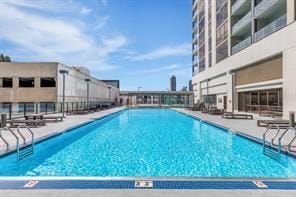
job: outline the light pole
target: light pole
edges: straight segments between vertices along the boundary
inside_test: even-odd
[[[64,112],[65,98],[65,75],[70,73],[68,72],[70,71],[64,70],[59,70],[59,73],[63,75],[63,98],[62,113],[64,118],[65,116],[64,117]]]
[[[87,84],[87,106],[89,109],[89,82],[92,80],[88,78],[86,79],[85,80]]]
[[[138,96],[136,96],[136,105],[138,105],[138,102],[139,92],[142,87],[138,87]]]

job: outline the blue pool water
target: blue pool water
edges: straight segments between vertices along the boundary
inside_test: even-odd
[[[262,146],[246,139],[229,133],[221,129],[199,121],[190,117],[169,109],[129,109],[83,126],[36,145],[35,154],[17,163],[15,153],[0,159],[0,176],[146,176],[183,176],[208,177],[296,177],[296,160],[286,156],[282,156],[280,162],[262,154]]]

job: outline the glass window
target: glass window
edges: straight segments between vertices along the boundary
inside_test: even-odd
[[[34,103],[19,103],[18,106],[18,112],[24,112],[25,109],[26,111],[27,112],[34,112]]]
[[[227,39],[228,33],[228,22],[226,21],[222,26],[217,29],[216,34],[216,44],[217,46],[221,43],[226,39]]]
[[[34,87],[34,78],[19,78],[19,87]]]
[[[225,19],[226,21],[228,16],[228,11],[227,4],[226,2],[221,9],[216,13],[216,26],[217,28],[224,23]]]
[[[3,78],[2,81],[2,87],[5,88],[12,88],[13,86],[13,79],[11,78]]]
[[[226,39],[218,48],[217,46],[216,53],[216,61],[218,62],[224,59],[228,56],[228,42]]]
[[[50,78],[46,77],[48,78],[40,78],[40,87],[56,87],[56,82],[54,78]]]
[[[202,59],[205,55],[205,45],[203,44],[199,49],[199,59]]]

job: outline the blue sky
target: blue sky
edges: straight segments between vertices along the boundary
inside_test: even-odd
[[[166,90],[169,86],[169,78],[173,73],[177,78],[177,86],[179,90],[183,85],[188,86],[191,75],[191,0],[39,0],[0,0],[0,52],[10,56],[15,61],[57,61],[70,66],[83,66],[89,69],[93,75],[101,79],[120,79],[122,90],[135,90],[139,85],[144,90]]]

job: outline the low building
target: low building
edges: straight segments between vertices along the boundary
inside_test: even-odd
[[[118,101],[119,95],[119,88],[105,83],[89,75],[89,71],[87,69],[80,67],[72,67],[56,62],[0,62],[0,112],[4,112],[9,104],[13,106],[13,111],[18,112],[23,111],[24,106],[33,110],[39,110],[35,108],[43,108],[45,105],[54,103],[63,102],[63,74],[59,71],[67,71],[65,75],[65,102],[70,103],[100,102],[110,103]],[[36,107],[36,103],[40,104],[39,107]]]
[[[120,94],[120,103],[124,105],[135,105],[156,106],[178,106],[183,107],[192,106],[193,102],[193,92],[187,91],[121,91]]]
[[[119,90],[120,88],[120,81],[118,80],[100,80],[103,82],[109,85],[111,85],[118,88]]]

